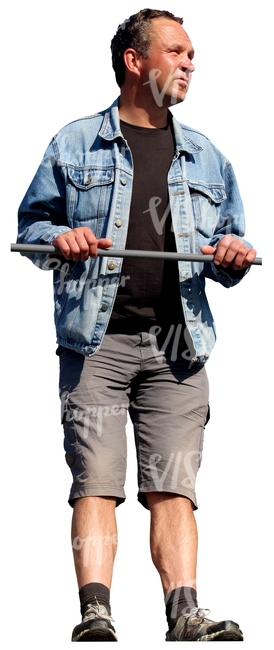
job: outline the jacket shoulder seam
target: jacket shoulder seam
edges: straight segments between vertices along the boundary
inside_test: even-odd
[[[72,121],[68,123],[60,129],[58,131],[53,137],[53,139],[56,139],[59,135],[62,132],[67,128],[73,125],[74,124],[80,123],[84,121],[91,120],[100,117],[104,117],[105,112],[100,112],[80,118],[73,120]]]
[[[182,129],[188,131],[192,133],[195,133],[201,136],[210,142],[210,139],[203,133],[198,130],[188,126],[184,124],[179,122],[180,126]]]

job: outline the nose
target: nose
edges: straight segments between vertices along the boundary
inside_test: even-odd
[[[189,74],[190,73],[194,72],[195,68],[195,67],[192,61],[188,56],[184,56],[184,57],[179,66],[181,70],[187,70]]]

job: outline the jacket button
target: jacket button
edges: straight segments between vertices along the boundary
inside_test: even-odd
[[[108,305],[104,303],[103,305],[102,303],[101,310],[102,311],[104,312],[107,311],[108,307]]]
[[[117,220],[115,223],[115,224],[118,228],[122,226],[122,221],[121,220]]]
[[[109,262],[108,265],[108,269],[111,270],[115,269],[116,265],[116,263],[114,262]]]
[[[126,185],[127,181],[125,178],[122,178],[121,180],[121,184],[124,185]]]

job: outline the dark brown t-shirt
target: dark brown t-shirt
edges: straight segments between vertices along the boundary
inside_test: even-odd
[[[167,182],[167,176],[175,150],[172,128],[170,123],[163,129],[142,128],[121,121],[121,130],[130,148],[133,159],[133,186],[126,249],[158,251],[176,251],[174,235],[172,231]],[[147,330],[152,326],[158,325],[166,331],[172,324],[176,325],[183,322],[177,262],[138,258],[124,258],[121,273],[122,281],[119,287],[109,325],[109,331],[126,331]]]

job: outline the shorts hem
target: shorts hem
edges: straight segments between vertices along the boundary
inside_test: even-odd
[[[116,508],[125,501],[126,497],[124,490],[116,488],[106,487],[101,487],[99,486],[94,488],[94,487],[78,489],[76,488],[72,490],[69,496],[68,502],[71,507],[73,507],[76,500],[80,498],[91,496],[106,497],[116,497]]]
[[[146,493],[155,492],[172,494],[174,496],[182,496],[189,499],[192,503],[193,510],[197,510],[198,508],[197,502],[196,495],[194,491],[190,489],[182,487],[181,489],[177,489],[175,490],[171,488],[166,487],[162,490],[157,490],[154,485],[149,485],[146,487],[140,487],[138,493],[137,498],[140,504],[145,508],[149,510],[148,504],[146,496]]]

